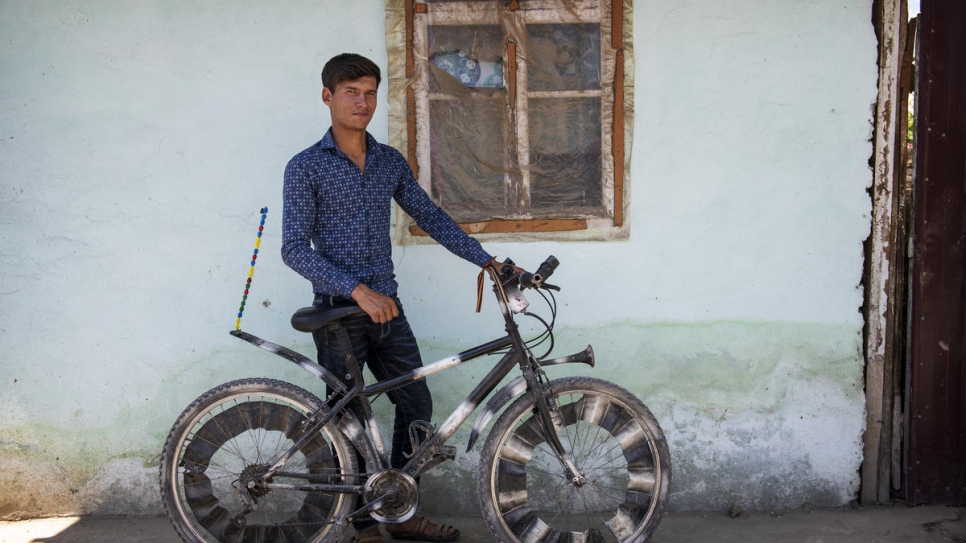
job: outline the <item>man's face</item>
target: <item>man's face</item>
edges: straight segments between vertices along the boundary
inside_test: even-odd
[[[333,125],[345,129],[364,131],[371,120],[376,107],[377,97],[377,83],[374,76],[365,76],[355,80],[339,82],[333,92],[323,87],[322,97],[323,101],[330,109]]]

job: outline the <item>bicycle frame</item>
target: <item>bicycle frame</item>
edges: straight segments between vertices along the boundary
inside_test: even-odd
[[[367,462],[367,471],[371,474],[389,468],[388,455],[377,423],[371,409],[370,398],[394,390],[479,357],[509,348],[507,352],[438,428],[423,442],[418,445],[401,471],[411,477],[416,478],[441,462],[454,457],[454,452],[441,454],[446,443],[516,365],[524,374],[509,384],[491,400],[474,429],[482,428],[490,416],[523,390],[530,390],[544,398],[542,366],[581,362],[594,366],[593,352],[590,347],[573,355],[541,361],[533,357],[521,336],[508,304],[506,292],[495,269],[487,268],[494,283],[494,290],[506,323],[506,335],[394,378],[365,385],[358,362],[352,356],[348,365],[354,385],[349,388],[322,366],[295,351],[240,331],[232,331],[231,334],[297,364],[331,386],[334,391],[325,404],[306,421],[307,431],[272,465],[263,478],[267,481],[281,470],[288,459],[314,434],[338,416],[344,417],[337,424]],[[322,484],[288,485],[265,482],[266,488],[281,488],[311,491],[362,493],[362,486],[350,484]],[[346,407],[354,399],[361,400],[371,436],[371,446],[365,430]],[[544,402],[537,402],[546,425],[557,426],[551,413],[555,407]],[[571,471],[571,476],[580,477],[571,461],[561,453],[561,460]],[[548,433],[550,442],[556,441],[556,432]],[[563,451],[558,441],[554,449]],[[468,448],[476,441],[473,437]]]
[[[159,474],[162,502],[176,531],[186,541],[214,543],[239,540],[340,541],[351,524],[362,527],[357,521],[399,524],[413,518],[420,506],[418,477],[457,455],[455,444],[447,444],[472,415],[477,419],[460,440],[468,453],[480,439],[477,480],[481,513],[496,541],[599,541],[640,543],[652,535],[666,506],[671,475],[670,452],[657,419],[633,393],[609,381],[584,375],[552,376],[545,366],[578,362],[594,366],[593,349],[551,359],[557,313],[556,286],[546,283],[559,263],[551,254],[533,273],[517,268],[509,259],[480,273],[479,290],[488,272],[506,327],[497,338],[400,375],[367,384],[363,378],[364,362],[350,343],[350,331],[369,317],[355,304],[301,308],[291,316],[293,329],[323,335],[327,369],[308,357],[235,328],[231,334],[294,363],[328,385],[325,400],[294,383],[266,377],[239,378],[209,389],[186,407],[172,426],[162,449]],[[372,407],[376,397],[387,393],[393,400],[403,387],[489,354],[483,377],[465,385],[468,393],[450,413],[440,414],[438,430],[423,419],[409,423],[404,455],[391,461]],[[550,307],[549,319],[527,311],[526,289],[537,289]],[[539,320],[546,330],[526,331],[524,340],[515,320],[518,314]],[[405,427],[391,427],[403,439]],[[538,345],[547,352],[535,356]],[[521,373],[510,375],[516,365]]]

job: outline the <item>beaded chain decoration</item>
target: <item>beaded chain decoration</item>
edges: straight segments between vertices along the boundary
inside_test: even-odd
[[[247,300],[252,281],[255,266],[259,250],[262,235],[268,210],[268,207],[263,207],[260,211],[262,215],[255,242],[254,249],[251,259],[251,263],[243,295],[237,315],[235,326],[235,331],[240,331],[240,324],[241,320]]]

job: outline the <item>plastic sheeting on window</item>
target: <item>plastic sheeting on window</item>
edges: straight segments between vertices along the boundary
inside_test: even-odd
[[[562,218],[613,218],[615,159],[611,150],[614,103],[615,52],[611,47],[612,13],[609,0],[520,0],[518,10],[507,9],[505,2],[432,1],[422,6],[425,12],[414,14],[411,53],[406,46],[405,0],[387,0],[387,39],[390,55],[390,81],[402,82],[412,92],[408,101],[396,99],[404,108],[391,111],[392,145],[415,144],[410,154],[415,160],[420,182],[438,204],[459,222],[476,222],[497,219]],[[412,76],[406,77],[406,54],[412,54]]]

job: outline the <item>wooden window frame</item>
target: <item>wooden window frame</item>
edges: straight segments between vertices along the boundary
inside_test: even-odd
[[[602,171],[606,172],[603,181],[608,187],[608,212],[611,217],[595,219],[579,218],[540,219],[496,218],[484,221],[459,223],[462,229],[471,234],[498,234],[531,233],[539,235],[535,239],[549,239],[539,234],[572,233],[578,238],[566,237],[561,239],[626,239],[628,231],[625,215],[625,184],[629,167],[626,155],[628,120],[632,109],[627,101],[625,74],[626,51],[630,49],[629,37],[624,34],[632,0],[601,0],[601,10],[610,9],[610,19],[599,18],[600,24],[610,27],[610,50],[603,53],[614,57],[601,60],[612,63],[611,78],[601,83],[601,97],[606,92],[609,99],[602,101],[602,118],[607,120],[604,126],[609,125],[609,139],[605,129],[602,135]],[[402,0],[404,12],[405,52],[405,82],[412,82],[417,75],[416,55],[417,25],[416,17],[429,11],[429,5],[415,0]],[[415,175],[427,189],[428,179],[420,179],[420,148],[417,143],[420,136],[417,124],[417,96],[412,84],[405,84],[405,113],[406,155]],[[509,42],[505,77],[512,109],[521,95],[525,96],[526,90],[518,88],[516,81],[518,72],[521,68],[517,62],[515,44]],[[407,231],[401,237],[417,242],[427,234],[408,219],[400,226]],[[505,9],[512,11],[519,8],[516,1],[505,3]]]

